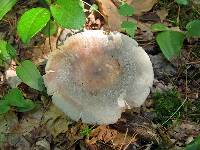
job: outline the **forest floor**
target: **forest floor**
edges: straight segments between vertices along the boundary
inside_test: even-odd
[[[180,56],[169,61],[164,57],[155,40],[156,34],[151,31],[150,26],[155,23],[162,23],[169,27],[179,30],[185,31],[186,24],[190,21],[200,18],[200,5],[192,3],[186,6],[180,6],[172,0],[160,0],[158,3],[151,0],[146,0],[146,3],[140,4],[135,8],[138,15],[128,18],[135,21],[139,24],[134,38],[139,44],[139,46],[143,47],[151,59],[153,65],[155,77],[153,87],[144,105],[139,108],[134,108],[123,113],[117,123],[109,125],[90,125],[80,122],[75,122],[66,117],[62,112],[51,103],[51,97],[45,97],[35,90],[22,83],[17,86],[23,91],[25,97],[34,101],[37,103],[37,108],[30,112],[22,113],[11,111],[4,115],[0,116],[0,144],[2,150],[27,150],[31,149],[36,150],[83,150],[87,149],[92,150],[131,150],[182,149],[189,143],[200,135],[200,96],[200,39],[186,39]],[[16,48],[19,60],[31,59],[34,63],[38,65],[40,72],[44,75],[45,62],[50,51],[49,40],[53,49],[58,41],[62,41],[69,34],[69,30],[60,30],[49,39],[40,34],[34,37],[29,45],[25,45],[20,42],[16,32],[16,23],[23,12],[28,8],[42,5],[35,0],[30,1],[19,1],[0,23],[0,39],[5,39]],[[118,25],[122,18],[116,13],[117,5],[115,0],[86,0],[89,5],[97,4],[100,12],[86,11],[87,22],[84,29],[96,30],[97,29],[109,31],[116,30],[120,31]],[[9,75],[5,73],[15,69],[15,61],[13,66],[5,68],[5,67],[0,68],[0,97],[6,94],[10,88],[11,82],[7,80]],[[90,8],[88,5],[84,5],[86,10]],[[70,35],[77,31],[70,31]]]

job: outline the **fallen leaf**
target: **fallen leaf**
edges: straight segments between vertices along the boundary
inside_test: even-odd
[[[123,21],[127,21],[127,17],[123,16],[120,15],[117,6],[110,0],[96,0],[97,3],[99,7],[99,9],[104,18],[105,22],[105,23],[104,27],[109,30],[114,31],[122,31],[121,26],[121,25]],[[149,24],[145,24],[139,21],[137,21],[133,18],[132,17],[128,17],[128,21],[136,23],[138,28],[139,28],[143,31],[147,31],[151,32],[150,26]],[[128,1],[131,2],[133,1]]]
[[[115,149],[117,149],[121,147],[128,146],[128,145],[133,143],[136,142],[137,139],[136,139],[135,135],[131,136],[124,133],[118,133],[114,139],[113,140],[113,144],[115,147]]]
[[[12,112],[8,112],[8,113],[4,115],[0,115],[0,149],[4,149],[3,147],[5,140],[7,141],[13,138],[14,137],[16,137],[16,135],[14,134],[9,134],[13,132],[11,131],[13,127],[17,124],[18,124],[18,120],[16,115],[14,115],[16,114]],[[16,138],[15,139],[16,142]]]
[[[46,122],[47,128],[54,137],[55,137],[59,134],[61,133],[65,133],[68,129],[68,126],[70,122],[69,121],[65,115],[64,114],[64,113],[59,110],[55,105],[51,104],[49,107],[49,109],[44,114],[44,122]]]
[[[134,8],[134,15],[141,15],[145,12],[147,12],[151,10],[153,6],[157,3],[157,0],[127,0],[126,2]]]
[[[159,17],[162,23],[164,20],[165,20],[168,15],[168,10],[164,8],[161,8],[161,9],[156,12],[156,13]]]
[[[87,143],[91,145],[96,143],[96,141],[100,141],[99,140],[104,142],[106,143],[113,140],[116,136],[118,132],[116,130],[108,128],[110,127],[108,126],[102,125],[100,126],[99,126],[93,130],[92,131],[90,137],[91,140],[89,140],[88,138]]]
[[[108,26],[109,29],[113,31],[117,31],[122,27],[120,27],[122,22],[127,20],[127,17],[121,16],[119,13],[117,8],[111,0],[96,0],[96,1],[98,4],[100,12],[104,15],[104,17],[103,15],[105,21]]]

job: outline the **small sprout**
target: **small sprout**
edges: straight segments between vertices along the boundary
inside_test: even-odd
[[[92,126],[91,128],[87,126],[88,127],[86,127],[80,131],[81,136],[84,136],[89,137],[91,133],[92,129],[93,130]]]
[[[134,11],[133,7],[132,7],[126,3],[122,3],[122,6],[121,4],[118,10],[120,15],[125,16],[132,16],[134,12]]]
[[[129,35],[132,37],[134,37],[135,32],[137,28],[137,25],[134,23],[129,21],[125,21],[123,22],[122,22],[121,26],[122,30],[123,30]]]
[[[99,10],[98,9],[98,5],[94,4],[92,5],[91,6],[89,11],[92,12]]]

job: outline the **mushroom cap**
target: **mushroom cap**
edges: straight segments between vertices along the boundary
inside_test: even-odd
[[[137,107],[142,106],[150,91],[150,87],[152,86],[154,77],[152,65],[148,56],[142,48],[138,46],[137,42],[131,38],[118,32],[105,33],[101,30],[89,30],[72,36],[65,41],[66,42],[56,50],[50,54],[45,70],[44,81],[49,95],[53,95],[52,97],[53,103],[72,119],[76,121],[80,119],[85,123],[98,124],[108,124],[115,123],[120,118],[121,114],[126,108]]]

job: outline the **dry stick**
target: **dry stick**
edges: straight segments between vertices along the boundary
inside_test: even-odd
[[[179,26],[180,20],[180,6],[178,4],[178,9],[177,22]]]
[[[185,64],[187,65],[196,64],[200,64],[200,61],[196,61],[194,62],[189,62]]]
[[[127,127],[126,131],[122,144],[123,145],[121,145],[119,150],[121,150],[124,144],[127,137],[128,132],[128,128]]]
[[[132,138],[130,139],[129,143],[125,146],[124,150],[126,150],[131,143],[132,143],[135,138],[136,140],[137,133],[134,133]]]
[[[163,123],[162,122],[162,126],[168,122],[181,108],[185,103],[187,101],[188,97],[187,95],[188,95],[187,91],[188,87],[188,82],[187,77],[188,79],[187,74],[187,66],[186,69],[186,83],[185,81],[186,86],[185,97],[184,101],[182,103],[172,115]]]
[[[51,37],[50,32],[50,20],[49,23],[48,27],[49,33],[49,38],[48,42],[49,40],[50,51],[52,52],[51,40],[50,35]]]

